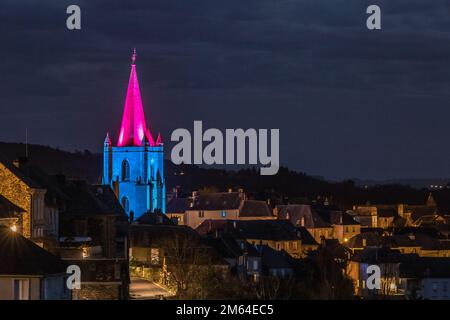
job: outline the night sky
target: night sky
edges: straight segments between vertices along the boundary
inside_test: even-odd
[[[203,120],[204,127],[229,128],[280,128],[280,159],[282,164],[296,170],[333,179],[354,178],[401,178],[450,177],[450,2],[446,0],[363,1],[359,0],[184,0],[113,1],[49,0],[32,1],[1,0],[0,8],[0,141],[24,142],[27,127],[30,142],[73,151],[87,149],[99,153],[107,130],[117,139],[129,74],[132,47],[137,47],[137,68],[147,120],[154,137],[160,131],[165,142],[169,142],[171,132],[177,128],[192,128],[194,120]],[[382,31],[369,31],[366,27],[366,6],[377,3],[382,8]],[[69,31],[66,27],[66,6],[77,3],[82,9],[82,31]]]

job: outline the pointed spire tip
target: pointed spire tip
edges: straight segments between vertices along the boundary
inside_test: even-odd
[[[136,52],[136,48],[133,49],[132,58],[132,65],[135,65],[136,58],[137,56]]]

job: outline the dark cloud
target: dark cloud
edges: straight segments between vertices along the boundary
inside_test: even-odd
[[[82,31],[72,32],[65,28],[65,8],[74,1],[22,1],[4,0],[0,5],[0,111],[1,117],[0,140],[21,141],[28,127],[32,142],[57,146],[67,149],[89,149],[100,152],[105,131],[110,130],[114,135],[119,125],[128,77],[131,47],[138,48],[138,73],[148,120],[152,129],[161,132],[167,141],[172,130],[178,127],[191,127],[193,120],[202,119],[207,127],[260,127],[281,129],[281,161],[292,168],[333,178],[356,177],[364,178],[411,177],[450,177],[450,149],[445,146],[450,129],[447,124],[449,116],[450,34],[449,1],[439,0],[375,1],[382,9],[382,31],[369,32],[365,26],[365,9],[372,1],[350,0],[243,0],[214,1],[210,0],[92,1],[75,1],[82,9]]]

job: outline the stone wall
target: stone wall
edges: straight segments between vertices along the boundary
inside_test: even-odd
[[[0,194],[16,205],[25,210],[22,216],[21,222],[22,234],[27,238],[31,237],[31,189],[22,181],[0,162]]]
[[[105,285],[101,284],[82,284],[81,289],[72,291],[72,296],[73,300],[118,300],[120,297],[120,285],[109,284]]]

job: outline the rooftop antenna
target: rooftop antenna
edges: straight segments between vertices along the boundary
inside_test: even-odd
[[[28,158],[28,130],[26,127],[25,137],[26,135],[25,140],[25,157]]]

